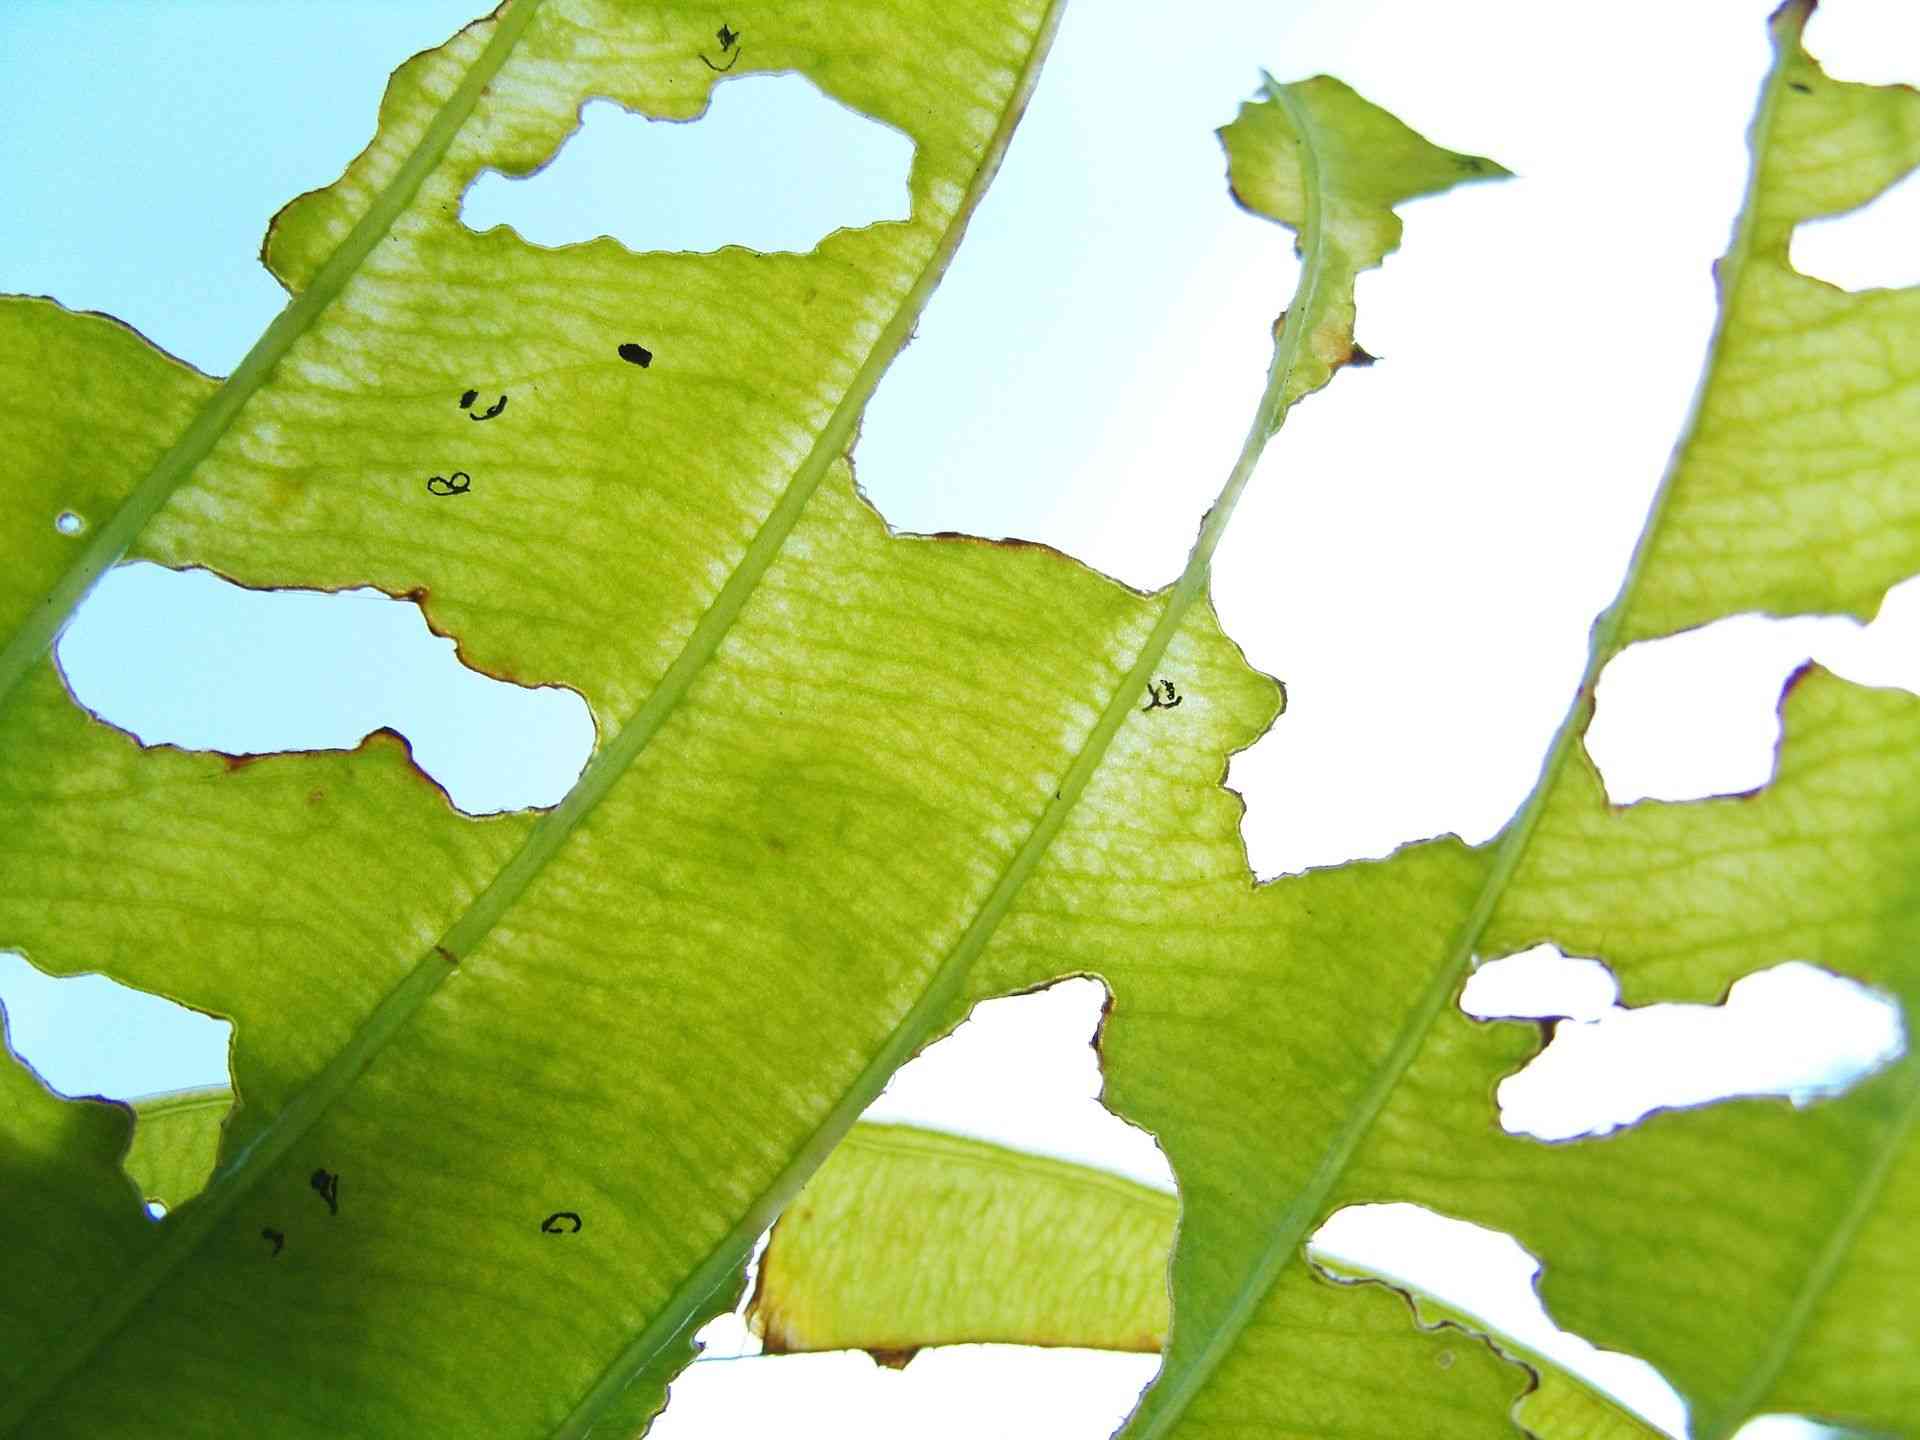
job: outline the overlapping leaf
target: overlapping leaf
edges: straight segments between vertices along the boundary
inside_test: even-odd
[[[771,1354],[861,1347],[890,1362],[928,1346],[977,1341],[1155,1352],[1163,1345],[1169,1316],[1164,1274],[1179,1208],[1175,1196],[1087,1167],[906,1126],[862,1125],[855,1129],[782,1215],[762,1256],[749,1318]],[[1661,1433],[1515,1340],[1491,1331],[1486,1323],[1409,1293],[1422,1324],[1491,1335],[1497,1348],[1535,1371],[1536,1385],[1514,1417],[1542,1440],[1652,1440]],[[1450,1366],[1471,1342],[1446,1350],[1444,1334],[1435,1360]]]

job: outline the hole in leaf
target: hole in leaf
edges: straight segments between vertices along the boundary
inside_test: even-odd
[[[755,75],[717,84],[708,113],[694,122],[655,121],[598,98],[582,106],[580,126],[550,163],[525,180],[485,171],[469,188],[460,209],[463,223],[479,232],[504,224],[538,245],[559,246],[610,235],[631,250],[705,252],[736,244],[765,252],[810,250],[832,230],[906,218],[910,212],[907,183],[914,148],[910,138],[825,96],[802,76]]]
[[[1912,81],[1912,58],[1920,52],[1920,8],[1904,5],[1877,6],[1841,5],[1816,9],[1805,31],[1807,49],[1819,58],[1828,74],[1856,83],[1903,85]]]
[[[66,1098],[97,1097],[125,1102],[160,1091],[229,1085],[228,1054],[232,1023],[94,973],[62,977],[47,974],[16,953],[0,952],[0,1004],[6,1012],[10,1048],[49,1088]]]
[[[141,742],[239,754],[350,748],[385,725],[408,736],[416,763],[468,814],[482,814],[556,804],[576,780],[594,745],[593,722],[583,697],[559,686],[526,687],[490,678],[459,663],[452,640],[431,634],[418,605],[366,589],[338,593],[246,590],[205,571],[178,571],[140,562],[109,571],[58,642],[57,659],[75,699],[103,720],[135,735]]]
[[[1898,1002],[1859,983],[1799,961],[1785,963],[1739,979],[1721,1005],[1658,1004],[1628,1009],[1610,1003],[1596,1009],[1597,987],[1583,969],[1578,986],[1565,979],[1591,963],[1568,959],[1550,946],[1482,967],[1463,995],[1463,1008],[1483,1017],[1573,1018],[1558,1025],[1546,1049],[1496,1090],[1504,1129],[1551,1142],[1602,1133],[1633,1124],[1654,1110],[1697,1106],[1737,1097],[1781,1096],[1800,1106],[1839,1094],[1900,1057],[1906,1046]],[[1526,1005],[1511,1003],[1524,986]],[[1522,971],[1534,972],[1527,982],[1513,978]]]
[[[1039,991],[981,1002],[962,1025],[900,1068],[862,1118],[875,1121],[920,1125],[988,1140],[1017,1149],[1093,1165],[1168,1191],[1176,1189],[1165,1155],[1147,1132],[1130,1124],[1099,1103],[1102,1079],[1092,1043],[1108,993],[1100,981],[1084,977],[1058,982]]]
[[[1682,801],[1755,789],[1769,781],[1780,733],[1778,702],[1784,682],[1810,656],[1843,677],[1863,684],[1920,690],[1920,580],[1909,580],[1890,590],[1874,622],[1864,627],[1845,617],[1772,618],[1743,614],[1674,636],[1629,646],[1608,664],[1599,681],[1593,720],[1586,736],[1586,748],[1602,774],[1609,800],[1620,805],[1647,799]]]
[[[146,1202],[145,1209],[149,1217],[156,1222],[164,1219],[168,1212],[168,1207],[160,1201],[155,1200]]]
[[[1796,227],[1790,243],[1789,262],[1802,273],[1852,291],[1920,285],[1920,251],[1913,239],[1920,231],[1920,172],[1911,173],[1863,207],[1841,215],[1806,221]]]
[[[73,511],[62,511],[55,519],[55,528],[61,535],[72,536],[80,534],[86,526],[82,517]]]
[[[1651,1365],[1632,1356],[1600,1349],[1552,1324],[1535,1288],[1540,1262],[1509,1235],[1406,1203],[1350,1205],[1331,1216],[1310,1239],[1308,1252],[1337,1278],[1350,1278],[1356,1269],[1391,1280],[1461,1310],[1588,1379],[1673,1435],[1686,1434],[1685,1403]]]
[[[1566,956],[1553,946],[1543,946],[1481,965],[1468,979],[1460,999],[1461,1010],[1480,1019],[1536,1018],[1563,1018],[1595,1021],[1613,1010],[1620,990],[1609,969],[1597,960]]]

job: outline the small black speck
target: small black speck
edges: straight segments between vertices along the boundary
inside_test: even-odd
[[[627,342],[618,346],[618,355],[624,360],[644,368],[650,367],[653,357],[652,352],[644,347],[632,342]]]
[[[721,29],[715,33],[723,51],[730,50],[739,37],[738,33],[731,30],[730,25],[723,23]]]
[[[470,389],[465,392],[460,399],[459,404],[462,409],[470,408],[477,398],[478,391]]]
[[[1797,92],[1804,94],[1809,94],[1813,91],[1810,86],[1798,81],[1789,81],[1789,87]]]
[[[310,1186],[328,1203],[330,1214],[338,1215],[338,1198],[339,1176],[322,1168],[315,1170],[310,1178]]]

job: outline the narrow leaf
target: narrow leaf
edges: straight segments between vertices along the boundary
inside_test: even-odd
[[[777,1222],[762,1257],[749,1320],[771,1354],[859,1347],[892,1359],[928,1346],[983,1342],[1157,1352],[1169,1319],[1165,1272],[1179,1206],[1175,1196],[1091,1168],[910,1127],[862,1125],[853,1131]],[[1543,1440],[1652,1440],[1663,1433],[1482,1320],[1407,1292],[1422,1325],[1486,1336],[1499,1353],[1526,1363],[1537,1385],[1521,1402],[1514,1417]],[[1471,1364],[1469,1335],[1439,1335],[1444,1365]],[[1366,1278],[1366,1273],[1342,1261],[1341,1276]]]

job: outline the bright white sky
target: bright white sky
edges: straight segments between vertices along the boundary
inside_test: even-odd
[[[1723,249],[1745,175],[1744,128],[1767,55],[1764,0],[1557,6],[1523,0],[1164,4],[1079,0],[999,180],[921,326],[873,402],[856,456],[861,484],[896,527],[1042,539],[1143,588],[1171,580],[1243,434],[1294,270],[1289,235],[1231,206],[1213,133],[1259,78],[1335,73],[1442,144],[1499,158],[1522,178],[1409,207],[1404,249],[1360,287],[1359,339],[1384,361],[1307,402],[1269,452],[1216,564],[1216,603],[1253,662],[1288,681],[1292,709],[1231,771],[1260,875],[1343,861],[1447,830],[1487,839],[1523,798],[1583,663],[1588,623],[1612,594],[1690,396],[1714,312],[1709,263]],[[291,195],[328,181],[366,140],[387,71],[470,18],[469,0],[141,6],[98,0],[16,0],[0,17],[0,177],[12,219],[0,234],[0,287],[116,314],[211,374],[229,371],[284,299],[254,258],[266,218]],[[551,802],[576,772],[591,734],[574,696],[520,691],[465,673],[409,607],[377,597],[237,597],[210,579],[132,568],[107,582],[62,643],[61,660],[82,699],[149,740],[253,750],[347,745],[391,723],[469,810]],[[635,248],[808,248],[827,228],[899,214],[908,147],[786,79],[740,78],[696,126],[656,126],[598,104],[559,161],[533,182],[481,181],[466,216],[555,244],[610,230]],[[1479,1014],[1575,1013],[1549,1057],[1501,1092],[1509,1124],[1547,1137],[1622,1124],[1647,1108],[1765,1090],[1809,1096],[1899,1049],[1898,1020],[1870,996],[1793,965],[1739,987],[1728,1006],[1618,1011],[1604,970],[1547,954],[1475,980]],[[1879,623],[1740,620],[1624,655],[1604,681],[1592,745],[1616,800],[1741,790],[1766,779],[1779,683],[1809,653],[1861,680],[1920,688],[1920,595],[1903,586]],[[887,1373],[859,1355],[695,1366],[657,1433],[688,1440],[812,1416],[842,1435],[1105,1436],[1154,1368],[1150,1358],[959,1349]],[[907,1070],[876,1109],[1168,1180],[1152,1142],[1099,1110],[1090,1050],[1098,987],[1082,982],[995,1006]],[[46,981],[19,959],[0,957],[13,1042],[63,1092],[126,1095],[224,1079],[225,1026],[122,1006],[102,983]],[[1548,1346],[1523,1257],[1421,1215],[1339,1216],[1330,1244],[1413,1276]],[[1861,216],[1808,230],[1794,250],[1802,268],[1848,286],[1920,282],[1920,189],[1910,184]],[[1809,48],[1846,79],[1920,80],[1920,8],[1829,0],[1810,27]],[[1681,1424],[1677,1402],[1623,1359],[1588,1361],[1664,1425]],[[723,1324],[714,1353],[748,1348]]]

